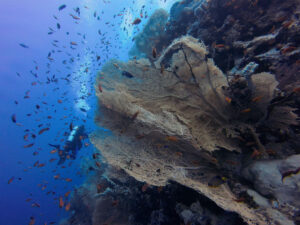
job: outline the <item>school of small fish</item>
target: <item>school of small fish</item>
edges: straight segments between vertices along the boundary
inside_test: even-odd
[[[79,107],[79,110],[86,115],[82,118],[75,116],[73,105],[83,101],[88,101],[91,96],[94,89],[94,72],[100,69],[98,68],[112,57],[118,57],[117,53],[122,47],[119,40],[120,39],[119,28],[124,20],[126,25],[122,27],[122,31],[129,35],[136,35],[140,30],[140,26],[148,16],[145,5],[142,6],[139,13],[139,17],[133,19],[124,19],[128,9],[124,8],[113,15],[113,18],[104,20],[105,16],[105,9],[92,11],[90,7],[86,5],[82,7],[71,7],[67,4],[60,3],[56,8],[57,12],[52,16],[54,21],[53,25],[49,27],[47,33],[51,41],[51,48],[47,53],[44,60],[33,60],[33,67],[29,72],[30,80],[29,87],[21,98],[14,100],[15,112],[11,112],[11,118],[12,124],[16,125],[18,129],[23,129],[22,141],[25,143],[19,147],[27,150],[33,158],[38,158],[46,152],[50,155],[47,161],[41,159],[35,160],[27,167],[25,162],[19,161],[18,164],[25,167],[22,172],[29,172],[35,169],[42,173],[53,165],[59,158],[50,156],[59,156],[64,152],[56,148],[42,147],[39,143],[47,137],[47,142],[52,143],[59,142],[63,144],[76,123],[85,123],[91,118],[88,113],[88,109],[84,107]],[[61,18],[65,15],[71,20],[75,27],[84,21],[82,13],[90,13],[93,19],[99,23],[99,28],[95,32],[98,37],[98,43],[92,48],[87,45],[88,41],[89,33],[77,32],[71,30],[67,30],[65,23]],[[64,194],[57,193],[49,189],[49,185],[48,181],[43,181],[37,185],[45,194],[53,197],[58,207],[67,211],[71,210],[70,196],[73,190],[71,190]],[[88,82],[90,92],[86,93],[82,92],[80,96],[75,97],[71,96],[69,91],[62,88],[62,86],[69,86],[75,83],[82,85],[86,85],[81,79],[82,76],[89,77]],[[57,169],[51,170],[54,181],[63,181],[69,183],[73,183],[75,178],[64,177],[60,170],[72,166],[72,161],[66,165],[56,166]],[[43,204],[34,198],[34,193],[29,193],[30,197],[26,199],[32,208],[43,208]],[[98,153],[94,153],[93,156],[95,168],[93,166],[90,171],[103,167],[98,160]],[[18,45],[26,51],[31,51],[35,46],[19,41]],[[6,184],[13,185],[23,179],[11,175]],[[134,75],[129,72],[124,70],[121,74],[126,78],[134,78]],[[21,79],[28,75],[23,72],[16,71],[16,75]],[[29,219],[29,224],[36,224],[37,217],[31,216]],[[55,39],[57,34],[64,34],[68,43],[60,38]],[[37,89],[42,90],[42,93],[37,99],[35,93]],[[84,148],[88,148],[90,144],[82,138]],[[139,112],[135,112],[131,118],[132,122],[138,116]],[[64,129],[54,127],[58,120]],[[87,54],[90,60],[85,60],[82,64],[82,58]],[[27,106],[25,111],[18,109],[24,104]],[[102,86],[98,84],[98,92],[103,92]],[[104,5],[109,5],[111,1],[103,0]],[[79,63],[81,67],[74,70],[75,65]],[[75,174],[81,177],[82,173],[78,170]],[[134,30],[133,34],[128,30],[131,26]],[[53,96],[57,96],[55,102],[51,101]],[[137,0],[132,0],[132,6],[136,4]],[[98,192],[102,189],[100,184],[97,188]],[[46,60],[46,64],[39,62]],[[52,222],[44,223],[47,224],[55,224]],[[86,53],[82,53],[83,48]],[[114,65],[119,69],[119,65]],[[31,101],[35,103],[31,106]],[[62,117],[61,112],[65,112]],[[67,159],[71,158],[67,155]]]

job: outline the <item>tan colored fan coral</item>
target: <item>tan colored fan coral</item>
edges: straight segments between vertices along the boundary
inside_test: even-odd
[[[152,127],[149,131],[157,131],[165,135],[175,135],[182,139],[192,143],[197,148],[203,148],[208,151],[213,151],[219,146],[231,150],[237,150],[236,147],[227,136],[222,134],[222,128],[227,129],[228,111],[224,95],[222,92],[222,87],[227,85],[225,77],[219,69],[214,65],[212,61],[206,58],[207,53],[205,47],[196,40],[190,37],[185,37],[174,42],[159,59],[156,64],[162,64],[166,59],[171,62],[170,68],[166,67],[162,74],[159,68],[152,68],[145,60],[137,61],[131,61],[127,64],[116,62],[121,68],[119,69],[109,64],[104,67],[103,71],[105,78],[101,84],[105,89],[102,93],[98,93],[101,103],[112,107],[112,110],[120,113],[129,117],[139,110],[137,121]],[[121,76],[122,70],[130,72],[136,79],[128,79]],[[170,52],[172,57],[168,58]],[[187,57],[188,61],[184,58]]]
[[[227,80],[223,73],[215,66],[212,60],[208,58],[205,46],[196,39],[188,36],[175,40],[163,53],[154,65],[145,59],[129,61],[127,64],[116,60],[109,61],[103,68],[100,74],[104,79],[98,77],[96,86],[101,85],[102,89],[97,91],[100,113],[96,119],[99,124],[111,130],[113,134],[109,134],[105,131],[96,132],[90,136],[91,141],[101,152],[108,163],[123,169],[138,180],[157,186],[162,186],[171,179],[196,190],[213,200],[222,208],[239,213],[245,220],[251,224],[259,223],[264,225],[264,218],[276,213],[281,215],[274,220],[281,222],[285,221],[290,224],[286,217],[275,210],[260,208],[260,214],[245,204],[234,201],[234,195],[225,183],[215,189],[208,186],[208,182],[214,177],[222,174],[217,161],[211,154],[219,149],[242,152],[238,139],[241,132],[247,132],[251,134],[260,150],[265,151],[255,131],[255,125],[248,122],[244,117],[249,117],[258,112],[267,115],[267,105],[273,97],[277,82],[271,74],[265,73],[257,74],[252,76],[252,82],[254,87],[253,96],[262,96],[261,101],[248,103],[257,110],[249,111],[246,116],[235,108],[226,100],[225,90],[229,88]],[[131,74],[134,78],[124,77],[124,72]]]

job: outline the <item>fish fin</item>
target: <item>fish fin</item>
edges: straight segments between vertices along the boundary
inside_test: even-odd
[[[48,146],[54,147],[59,150],[60,150],[60,145],[47,144],[50,145]]]

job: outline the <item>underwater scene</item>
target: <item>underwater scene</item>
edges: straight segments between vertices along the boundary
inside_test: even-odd
[[[0,129],[0,225],[248,225],[300,225],[300,0],[60,0],[2,0],[0,10],[0,75]]]

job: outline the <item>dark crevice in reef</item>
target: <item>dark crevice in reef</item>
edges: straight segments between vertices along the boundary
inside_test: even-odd
[[[238,214],[225,211],[219,207],[211,200],[192,189],[186,187],[175,182],[171,182],[164,187],[158,187],[152,186],[139,182],[125,174],[126,173],[118,170],[119,176],[123,176],[121,180],[114,178],[107,178],[114,182],[114,185],[108,189],[103,188],[102,193],[106,191],[106,195],[96,195],[89,186],[82,187],[78,189],[73,197],[72,208],[75,212],[69,219],[68,224],[80,224],[84,225],[91,224],[121,224],[144,225],[176,225],[187,224],[200,225],[204,224],[241,225],[245,224]],[[104,209],[112,207],[112,211]],[[102,184],[105,182],[102,177]],[[90,182],[90,187],[94,184]]]

